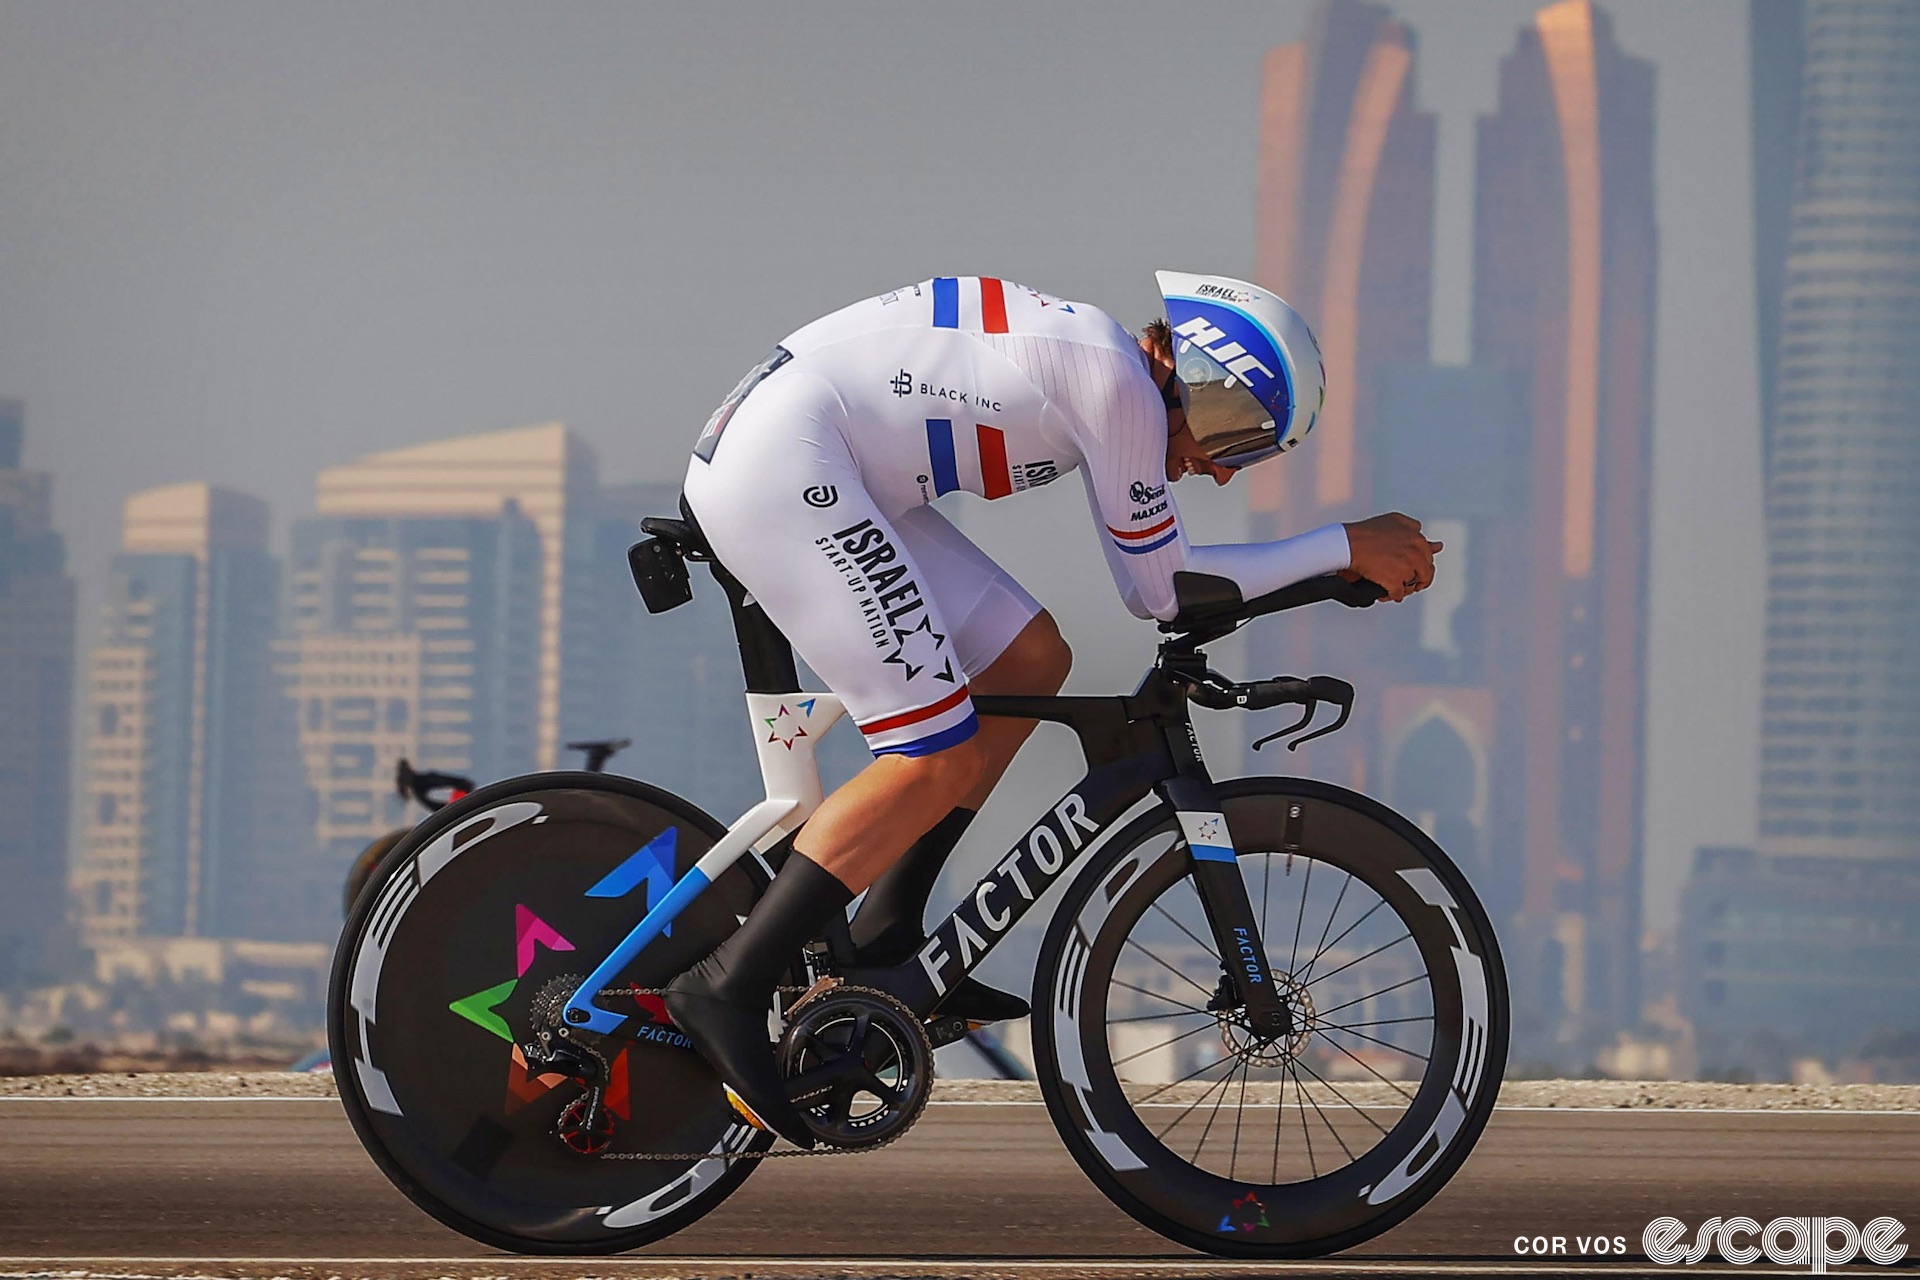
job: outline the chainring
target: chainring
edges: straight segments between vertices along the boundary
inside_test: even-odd
[[[803,1088],[793,1099],[816,1138],[841,1150],[867,1150],[890,1143],[910,1129],[923,1112],[931,1095],[934,1073],[932,1045],[922,1022],[897,999],[872,988],[841,985],[800,1001],[790,1012],[777,1054],[783,1074]]]

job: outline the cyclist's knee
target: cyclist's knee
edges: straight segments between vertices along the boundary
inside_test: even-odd
[[[989,668],[972,684],[982,693],[1049,695],[1059,692],[1072,667],[1072,652],[1051,614],[1043,610],[1034,616]]]
[[[922,756],[900,757],[903,766],[917,783],[941,791],[964,792],[976,784],[984,774],[988,764],[987,744],[977,732],[963,741]]]

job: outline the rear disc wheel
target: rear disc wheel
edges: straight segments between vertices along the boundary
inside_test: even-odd
[[[604,996],[604,1006],[635,1015],[627,1039],[590,1038],[606,1066],[606,1090],[589,1125],[581,1080],[532,1068],[522,1047],[537,1040],[541,997],[612,950],[662,892],[725,832],[713,819],[677,797],[619,775],[548,772],[486,787],[429,817],[394,847],[359,898],[337,950],[329,1002],[329,1043],[342,1101],[365,1147],[395,1185],[432,1216],[482,1243],[525,1253],[592,1254],[628,1250],[684,1228],[723,1200],[760,1162],[741,1153],[765,1150],[773,1140],[739,1122],[717,1078],[651,996]],[[620,987],[659,987],[728,936],[759,894],[752,859],[743,859],[688,908],[619,978]],[[665,1160],[643,1158],[659,1153],[706,1153]]]

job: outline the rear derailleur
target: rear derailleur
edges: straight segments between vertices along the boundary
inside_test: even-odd
[[[554,1132],[561,1142],[580,1155],[597,1156],[610,1147],[614,1132],[614,1117],[603,1101],[611,1073],[602,1046],[606,1037],[569,1025],[565,1019],[566,1004],[584,980],[582,975],[564,975],[550,980],[535,994],[528,1011],[530,1038],[520,1046],[530,1074],[557,1074],[574,1078],[585,1086],[583,1093],[564,1108],[557,1119]]]

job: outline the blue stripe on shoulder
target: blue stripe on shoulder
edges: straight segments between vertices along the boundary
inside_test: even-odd
[[[936,278],[932,281],[933,303],[933,325],[937,327],[958,328],[959,295],[958,278]]]

